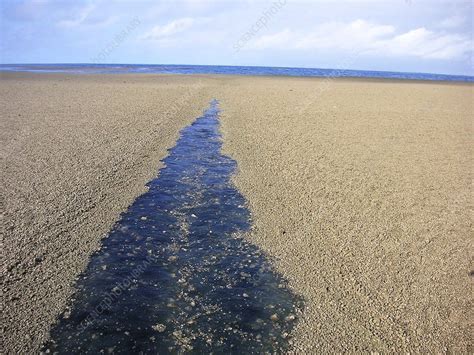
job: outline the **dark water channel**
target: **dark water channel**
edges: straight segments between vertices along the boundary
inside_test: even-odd
[[[148,184],[149,190],[132,204],[102,243],[102,248],[92,256],[89,266],[77,283],[77,290],[69,309],[65,311],[51,331],[51,340],[44,345],[42,351],[65,353],[246,353],[282,352],[288,347],[288,334],[295,324],[301,302],[286,286],[285,281],[273,271],[269,262],[259,249],[241,237],[250,227],[250,216],[243,197],[230,181],[237,162],[221,154],[217,101],[212,101],[209,109],[191,125],[183,129],[175,147],[171,149],[158,176]]]

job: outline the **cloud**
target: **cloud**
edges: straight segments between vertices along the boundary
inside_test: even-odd
[[[397,56],[411,56],[430,59],[442,59],[446,60],[465,57],[472,51],[472,41],[465,35],[441,33],[430,31],[422,27],[394,37],[388,40],[377,42],[374,52],[390,54]]]
[[[60,21],[56,24],[60,27],[69,28],[76,27],[82,24],[92,12],[95,8],[95,5],[90,5],[86,6],[80,10],[78,16],[73,19],[63,20]]]
[[[69,18],[58,21],[56,24],[59,27],[71,29],[74,28],[93,28],[101,26],[105,26],[110,25],[117,21],[119,17],[115,16],[104,17],[104,12],[100,9],[98,9],[96,5],[92,3],[76,10],[72,6],[69,11],[76,11],[77,15],[74,17],[69,16]]]
[[[331,23],[323,24],[314,32],[304,36],[295,44],[297,48],[305,49],[318,48],[336,49],[351,50],[363,48],[370,48],[376,40],[385,38],[395,32],[395,28],[392,26],[372,24],[362,20],[357,20],[347,24],[341,23]]]
[[[263,36],[256,39],[248,46],[255,49],[283,48],[298,49],[328,49],[351,50],[357,47],[362,48],[370,48],[375,40],[381,39],[395,32],[395,28],[391,26],[375,25],[362,20],[357,20],[349,23],[331,22],[322,24],[316,27],[313,31],[305,33],[293,31],[286,29],[275,34]]]
[[[440,23],[439,27],[448,29],[450,28],[454,28],[462,26],[467,20],[467,18],[463,16],[461,16],[455,15],[457,16],[452,16],[445,19]]]
[[[159,40],[167,38],[176,35],[176,34],[184,32],[196,24],[197,20],[192,18],[181,18],[172,21],[164,25],[158,25],[154,27],[149,31],[142,36],[141,39],[155,40]]]
[[[253,49],[266,49],[271,48],[286,47],[291,43],[292,39],[296,37],[295,33],[288,29],[284,30],[271,35],[265,35],[257,38],[251,42],[249,47]]]
[[[406,56],[433,59],[449,59],[462,58],[470,55],[472,51],[472,42],[469,36],[441,31],[431,31],[423,27],[397,34],[395,27],[388,25],[379,25],[361,19],[347,23],[333,22],[320,24],[310,32],[300,32],[287,29],[274,34],[262,36],[250,41],[247,48],[257,50],[265,49],[318,50],[328,50],[344,52],[350,51],[362,54],[389,56]]]

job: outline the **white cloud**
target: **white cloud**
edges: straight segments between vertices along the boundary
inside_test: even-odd
[[[377,39],[382,39],[395,32],[395,28],[391,26],[371,24],[362,20],[357,20],[347,24],[341,23],[333,23],[323,24],[314,32],[304,36],[296,43],[296,47],[304,49],[309,48],[319,48],[336,49],[351,50],[363,48],[370,48]]]
[[[82,28],[106,26],[111,24],[117,21],[118,16],[103,17],[100,10],[98,10],[95,4],[89,4],[79,9],[76,16],[72,18],[67,19],[58,21],[56,24],[58,27],[67,28]],[[71,8],[71,11],[74,11],[74,8]]]
[[[93,4],[87,6],[80,10],[78,15],[76,18],[67,20],[61,20],[56,24],[60,27],[69,28],[76,27],[82,24],[87,18],[95,8],[95,5],[91,5]]]
[[[281,49],[304,50],[329,50],[346,52],[351,51],[363,54],[373,54],[389,56],[406,56],[436,59],[451,59],[469,56],[472,52],[472,41],[467,35],[448,33],[441,31],[435,32],[422,27],[403,33],[397,34],[395,27],[388,25],[382,25],[371,23],[360,19],[349,23],[323,23],[310,32],[304,32],[292,31],[288,29],[274,34],[262,36],[251,40],[247,49]]]
[[[377,52],[401,56],[411,56],[432,59],[448,59],[461,58],[469,53],[472,49],[472,42],[468,37],[456,34],[451,34],[432,32],[422,27],[394,37],[388,40],[378,42],[374,51]]]
[[[255,49],[280,48],[303,49],[328,49],[351,50],[357,47],[366,49],[371,47],[374,41],[385,37],[395,32],[395,28],[391,26],[375,25],[362,20],[357,20],[349,23],[331,22],[322,24],[316,27],[313,31],[306,33],[292,31],[288,29],[272,35],[263,36],[251,41],[249,47]]]
[[[447,18],[442,21],[441,22],[439,26],[440,27],[449,29],[450,28],[455,28],[461,26],[466,22],[467,18],[463,16],[459,16],[455,15],[457,16],[452,16]]]
[[[181,18],[170,22],[164,25],[158,25],[154,27],[149,31],[142,36],[141,39],[160,40],[172,36],[179,33],[184,32],[196,24],[197,20],[192,18]]]
[[[257,38],[250,43],[249,47],[255,49],[261,49],[274,48],[283,47],[289,44],[291,40],[295,37],[295,33],[294,33],[288,29],[282,31],[271,35],[265,35]]]

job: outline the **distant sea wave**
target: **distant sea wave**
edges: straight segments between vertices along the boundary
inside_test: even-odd
[[[474,76],[421,73],[357,70],[339,69],[300,68],[284,67],[228,66],[194,65],[164,65],[158,64],[154,65],[134,64],[1,64],[0,71],[51,73],[56,72],[62,73],[83,74],[111,74],[134,73],[179,74],[212,74],[235,75],[278,76],[309,77],[324,77],[328,78],[337,77],[368,78],[401,79],[412,80],[449,81],[474,82]]]

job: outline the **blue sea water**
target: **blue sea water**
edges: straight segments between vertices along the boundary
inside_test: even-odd
[[[474,82],[474,76],[421,73],[357,70],[341,69],[300,68],[286,67],[273,67],[239,66],[203,65],[173,65],[155,64],[151,65],[143,64],[0,64],[0,71],[33,72],[43,72],[48,73],[55,72],[79,74],[104,74],[137,73],[176,74],[213,74],[236,75],[265,76],[321,77],[381,78],[388,79],[423,80],[438,81],[451,81]]]

